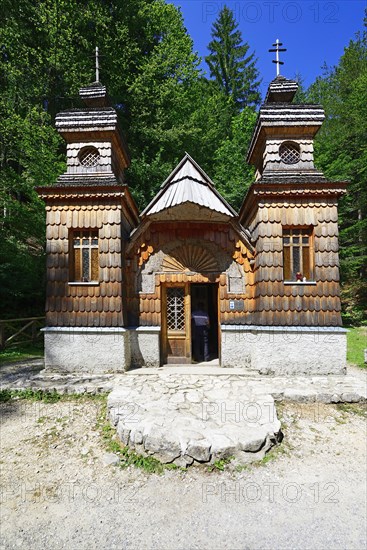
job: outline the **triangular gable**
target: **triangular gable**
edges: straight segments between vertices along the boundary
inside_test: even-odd
[[[141,216],[148,216],[162,211],[166,209],[179,206],[180,204],[191,203],[216,211],[230,217],[238,216],[234,210],[216,190],[213,183],[207,175],[187,152],[182,160],[172,172],[163,184],[161,189],[146,208],[142,211]]]

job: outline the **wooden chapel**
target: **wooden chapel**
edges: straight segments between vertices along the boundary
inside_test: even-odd
[[[135,367],[159,367],[167,363],[186,364],[193,363],[191,317],[192,310],[202,302],[210,318],[210,362],[219,368],[236,367],[267,374],[313,374],[344,373],[346,361],[346,339],[340,316],[337,200],[346,190],[346,183],[329,181],[314,167],[313,140],[324,119],[324,111],[320,105],[299,105],[292,103],[298,84],[279,75],[271,84],[259,113],[247,160],[256,167],[256,178],[245,197],[239,214],[221,197],[211,179],[187,152],[149,205],[139,214],[124,177],[124,172],[131,162],[117,123],[117,113],[109,103],[105,87],[98,81],[79,90],[86,108],[60,112],[56,118],[56,127],[67,143],[67,169],[52,187],[39,187],[37,191],[46,204],[47,241],[47,289],[45,341],[45,365],[47,369],[62,371],[116,372]]]

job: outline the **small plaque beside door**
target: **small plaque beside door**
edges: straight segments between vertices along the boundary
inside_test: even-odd
[[[234,300],[230,300],[229,302],[229,306],[230,310],[235,311],[244,311],[244,300],[242,299],[236,299]]]

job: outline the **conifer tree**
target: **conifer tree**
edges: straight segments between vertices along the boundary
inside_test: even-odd
[[[248,54],[249,44],[242,41],[242,36],[232,10],[224,6],[219,15],[212,28],[212,39],[208,47],[210,53],[205,59],[209,67],[211,77],[214,78],[219,87],[227,96],[231,96],[238,110],[240,110],[246,106],[255,106],[259,104],[261,99],[259,89],[260,82],[254,53]]]

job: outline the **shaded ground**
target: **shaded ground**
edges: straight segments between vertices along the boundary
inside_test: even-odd
[[[185,471],[167,471],[162,475],[150,474],[132,467],[126,469],[104,465],[105,450],[99,419],[105,401],[83,399],[46,404],[23,399],[1,404],[1,482],[2,492],[0,549],[17,548],[32,549],[155,549],[159,550],[190,549],[212,550],[257,549],[363,550],[366,546],[366,414],[364,404],[327,405],[320,403],[286,403],[277,405],[278,413],[282,420],[285,439],[273,454],[267,455],[260,465],[251,465],[240,471],[234,471],[229,464],[224,471],[210,471],[204,466]]]

